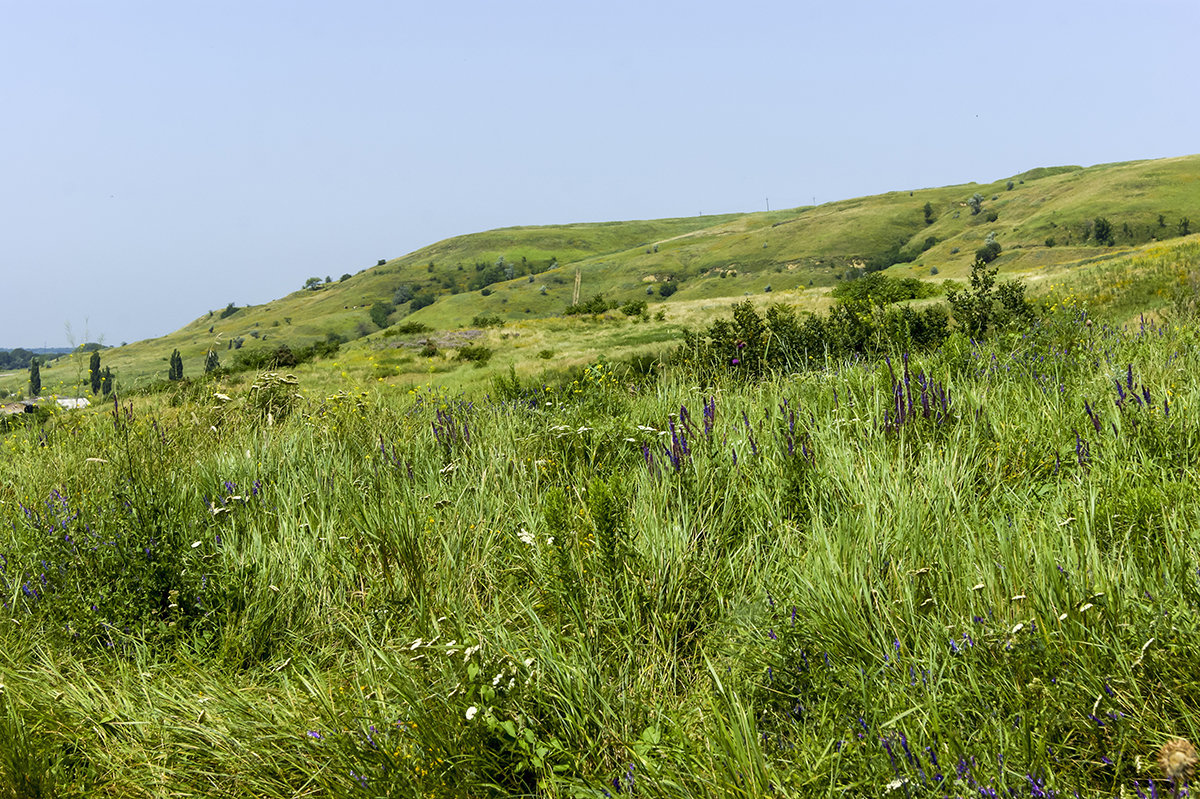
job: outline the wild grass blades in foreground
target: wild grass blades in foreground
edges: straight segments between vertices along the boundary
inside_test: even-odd
[[[630,391],[601,363],[563,390],[507,391],[504,398],[424,392],[340,393],[266,416],[255,394],[184,402],[157,415],[127,404],[10,433],[0,444],[6,467],[0,482],[0,796],[169,795],[544,796],[1058,796],[1167,795],[1191,778],[1182,743],[1154,764],[1164,744],[1197,737],[1200,579],[1197,480],[1200,363],[1195,326],[1116,329],[1068,316],[983,344],[955,335],[923,354],[843,360],[754,382],[717,374],[703,389],[677,371]]]

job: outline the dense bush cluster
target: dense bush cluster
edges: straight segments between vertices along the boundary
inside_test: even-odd
[[[564,315],[573,315],[600,314],[618,307],[617,301],[607,299],[603,293],[598,293],[585,301],[567,306],[564,310]]]
[[[973,269],[970,289],[951,289],[948,296],[949,309],[940,304],[923,306],[895,305],[901,301],[931,295],[936,289],[917,279],[892,279],[876,272],[842,285],[833,292],[838,301],[826,314],[811,314],[801,317],[785,306],[774,306],[760,314],[749,301],[734,306],[732,318],[719,320],[702,332],[685,331],[673,361],[702,375],[759,375],[780,371],[791,372],[825,367],[831,359],[886,353],[918,352],[940,346],[952,332],[951,319],[968,335],[979,336],[989,330],[1010,325],[1029,325],[1034,315],[1024,296],[1024,287],[1017,282],[995,283],[995,270],[978,260]]]
[[[229,372],[259,370],[271,370],[291,367],[320,358],[329,358],[336,355],[344,339],[336,334],[330,333],[326,339],[293,350],[288,344],[283,343],[273,348],[243,348],[236,351]]]

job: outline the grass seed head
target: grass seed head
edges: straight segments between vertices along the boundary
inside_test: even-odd
[[[1188,740],[1180,738],[1169,741],[1161,749],[1158,756],[1159,765],[1164,774],[1173,781],[1186,780],[1191,778],[1196,764],[1199,760],[1196,749]]]

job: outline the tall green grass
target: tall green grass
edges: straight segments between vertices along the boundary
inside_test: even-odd
[[[1199,502],[1194,491],[1200,447],[1200,356],[1194,324],[1115,328],[1059,308],[1033,330],[980,344],[956,336],[942,349],[909,359],[829,362],[824,369],[748,382],[722,375],[703,385],[683,372],[630,384],[601,361],[574,382],[546,388],[514,381],[473,395],[386,388],[309,397],[268,378],[224,401],[198,391],[168,407],[123,402],[9,431],[1,441],[0,512],[0,796],[440,796],[860,796],[1109,795],[1168,790],[1151,757],[1169,737],[1198,735]],[[944,390],[947,401],[927,412],[923,401]]]

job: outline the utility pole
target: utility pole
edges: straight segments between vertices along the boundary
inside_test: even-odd
[[[575,272],[575,279],[572,304],[577,306],[579,303],[581,280],[581,271],[578,265]]]
[[[770,197],[766,198],[766,211],[769,212],[770,210],[769,198]]]

